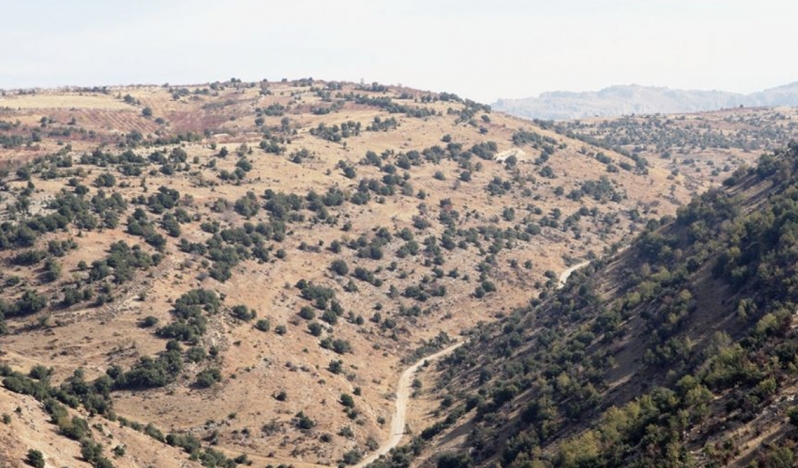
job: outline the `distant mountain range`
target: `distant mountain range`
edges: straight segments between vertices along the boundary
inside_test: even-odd
[[[746,95],[720,91],[680,90],[663,87],[650,87],[637,85],[613,86],[594,92],[575,92],[559,91],[542,93],[538,98],[502,99],[493,104],[493,108],[516,116],[549,120],[562,120],[635,114],[678,113],[708,111],[741,106],[754,107],[798,106],[798,82]]]

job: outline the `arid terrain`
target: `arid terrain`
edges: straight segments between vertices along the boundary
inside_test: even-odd
[[[653,222],[624,250],[594,262],[572,275],[565,287],[540,304],[517,309],[500,321],[473,329],[471,338],[427,375],[424,384],[435,390],[423,400],[428,417],[434,422],[380,463],[379,468],[407,466],[469,467],[496,466],[572,467],[653,466],[684,467],[795,467],[798,444],[798,373],[796,369],[796,232],[798,144],[794,142],[785,148],[763,156],[755,167],[738,170],[718,188],[710,190],[680,209],[676,217]]]
[[[790,140],[794,111],[778,111],[785,131],[746,149],[709,140],[703,143],[646,141],[640,131],[653,125],[678,133],[746,134],[769,125],[771,114],[735,111],[620,123],[595,120],[558,126],[511,117],[455,95],[378,85],[305,80],[247,83],[235,79],[205,85],[9,91],[0,96],[0,183],[3,334],[0,338],[0,360],[5,378],[0,394],[0,410],[9,422],[0,425],[0,466],[21,466],[30,448],[42,451],[48,466],[228,466],[251,461],[257,465],[329,466],[358,463],[390,438],[398,378],[411,363],[464,339],[459,336],[481,323],[490,323],[553,294],[563,271],[624,247],[653,220],[672,215],[694,195],[719,184],[740,166],[753,164],[763,150]],[[419,373],[406,425],[416,433],[431,424],[427,371]]]

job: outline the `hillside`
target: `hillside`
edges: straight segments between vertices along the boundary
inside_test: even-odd
[[[247,83],[232,81],[190,86],[142,86],[6,92],[0,99],[1,185],[0,260],[2,264],[2,406],[11,423],[0,426],[0,461],[19,467],[28,449],[40,449],[48,463],[60,466],[84,449],[81,458],[99,466],[147,463],[157,466],[196,461],[210,467],[240,463],[311,465],[354,464],[388,439],[397,381],[407,365],[454,342],[462,332],[481,322],[490,323],[527,304],[529,297],[555,289],[559,271],[622,246],[652,220],[671,214],[697,191],[710,187],[756,155],[717,156],[721,171],[691,181],[637,155],[625,155],[556,133],[553,129],[494,112],[490,108],[448,93],[314,80]],[[413,404],[407,423],[412,427],[426,425]]]
[[[738,170],[723,186],[696,198],[674,216],[651,222],[630,247],[575,273],[565,288],[538,303],[517,309],[500,322],[475,328],[468,342],[446,359],[426,382],[435,389],[426,396],[428,416],[436,421],[380,466],[406,466],[408,461],[445,467],[489,466],[576,467],[647,466],[729,466],[778,467],[795,466],[798,430],[795,311],[798,295],[795,285],[798,245],[795,220],[798,215],[798,144],[761,158],[756,168]]]
[[[635,85],[613,86],[594,92],[572,92],[562,91],[541,93],[538,97],[515,99],[500,99],[492,106],[495,110],[526,118],[535,118],[547,120],[566,120],[599,117],[664,113],[669,114],[703,112],[742,106],[747,107],[761,107],[798,106],[798,82],[746,95],[720,91],[685,90]]]
[[[781,148],[798,137],[798,108],[744,108],[689,114],[633,116],[558,122],[538,122],[560,134],[631,157],[645,158],[651,165],[670,171],[672,175],[682,178],[685,186],[701,186],[707,179],[716,182],[726,177],[724,170],[742,162],[751,163],[753,155]]]

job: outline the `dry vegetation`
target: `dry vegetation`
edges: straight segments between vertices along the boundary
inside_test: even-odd
[[[102,426],[91,435],[115,466],[188,464],[189,454],[179,456],[126,425],[148,424],[174,439],[190,435],[231,460],[187,448],[207,466],[252,460],[259,464],[350,464],[388,436],[396,379],[409,361],[439,348],[482,320],[489,323],[555,288],[560,270],[622,246],[651,219],[672,213],[696,191],[713,184],[756,156],[752,153],[706,153],[719,170],[677,174],[663,159],[623,154],[556,133],[553,128],[490,112],[488,108],[450,94],[309,80],[245,83],[236,80],[200,86],[136,87],[7,93],[0,100],[3,226],[0,241],[5,324],[0,349],[4,372],[33,373],[33,382],[56,389],[38,399],[55,398],[74,406],[70,413]],[[32,432],[21,432],[13,415],[11,425],[0,425],[0,462],[17,465],[28,448],[43,451],[48,464],[74,463],[80,456],[79,443],[60,436],[35,400],[2,390],[3,412],[18,404]],[[105,407],[75,399],[75,372],[80,382],[103,382]],[[125,455],[110,456],[120,440],[129,447]],[[135,374],[155,362],[157,376]],[[424,417],[415,412],[410,427],[424,427]]]

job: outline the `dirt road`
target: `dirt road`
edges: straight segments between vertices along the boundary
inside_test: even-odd
[[[362,468],[378,459],[382,455],[387,454],[390,450],[398,445],[404,434],[407,409],[410,396],[412,392],[412,385],[413,377],[418,369],[427,361],[433,361],[451,353],[463,344],[463,342],[459,342],[431,355],[423,358],[405,370],[399,380],[396,396],[396,408],[391,423],[391,436],[379,449],[353,467],[356,468]]]
[[[459,342],[440,351],[432,355],[423,358],[405,370],[399,380],[396,396],[396,408],[391,423],[391,436],[379,449],[353,467],[356,468],[363,468],[376,460],[382,455],[387,454],[390,450],[398,445],[404,434],[406,415],[409,399],[412,391],[411,387],[414,374],[426,361],[432,361],[440,358],[452,352],[463,344],[463,342]],[[572,273],[577,270],[591,263],[587,261],[582,263],[575,265],[562,272],[559,277],[558,285],[558,289],[563,287]]]
[[[561,273],[559,277],[557,289],[560,289],[565,286],[570,275],[577,270],[588,265],[591,262],[586,261],[579,264],[573,266],[567,269]]]

